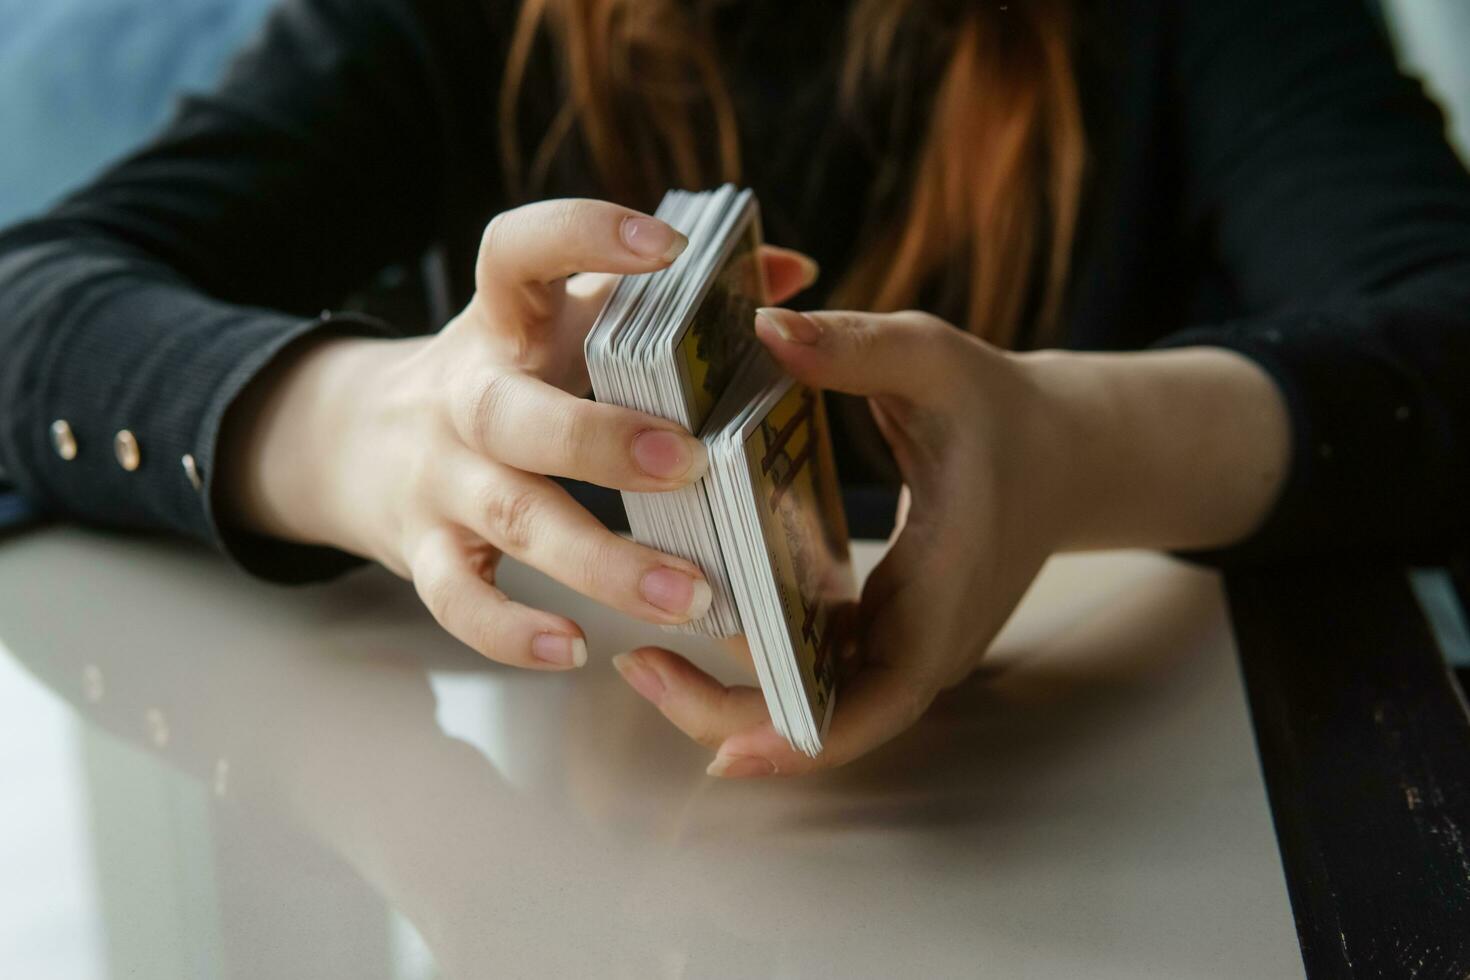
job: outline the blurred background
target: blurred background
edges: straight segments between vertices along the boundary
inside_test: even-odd
[[[165,120],[178,94],[211,86],[234,51],[257,29],[273,0],[0,0],[0,227],[38,211],[152,133]]]
[[[178,93],[210,87],[231,54],[257,27],[274,0],[0,0],[0,148],[0,227],[34,213],[152,132],[166,117]],[[1383,19],[1408,71],[1421,77],[1449,114],[1451,135],[1465,158],[1470,161],[1470,10],[1470,0],[1360,0],[1380,4]]]
[[[37,212],[146,136],[166,118],[178,93],[210,87],[233,52],[257,27],[274,0],[0,0],[0,152],[0,227]],[[1448,113],[1451,135],[1464,157],[1470,158],[1470,0],[1362,0],[1377,4],[1408,71],[1420,76]]]

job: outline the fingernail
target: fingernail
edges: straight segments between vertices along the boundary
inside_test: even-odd
[[[802,276],[800,288],[805,289],[814,284],[820,276],[820,266],[813,258],[801,253],[795,253],[801,266]]]
[[[665,686],[656,672],[631,653],[623,653],[614,657],[611,661],[619,673],[638,694],[655,705],[661,704],[665,691]]]
[[[821,328],[813,319],[795,311],[776,308],[760,308],[756,316],[757,328],[760,329],[763,321],[767,330],[774,330],[784,341],[801,344],[813,344],[820,338]]]
[[[542,662],[564,667],[583,667],[587,660],[587,651],[585,639],[552,633],[540,633],[533,638],[531,646],[532,657]]]
[[[640,590],[645,600],[664,611],[685,616],[690,620],[698,619],[708,611],[712,601],[712,591],[708,583],[671,568],[658,568],[645,574],[640,584]]]
[[[623,219],[621,230],[622,238],[629,249],[637,255],[646,259],[659,259],[670,262],[679,256],[687,246],[688,238],[661,220],[642,216],[630,216]]]
[[[777,771],[775,766],[770,760],[757,756],[719,755],[708,766],[707,775],[724,778],[750,778],[774,775]]]
[[[707,466],[707,454],[704,446],[699,440],[677,433],[661,430],[647,430],[636,435],[632,444],[632,453],[637,464],[643,472],[656,478],[670,480],[686,479],[692,481],[702,476]]]

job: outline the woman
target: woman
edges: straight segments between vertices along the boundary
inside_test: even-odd
[[[872,413],[844,411],[838,449],[846,482],[902,481],[906,489],[896,542],[863,591],[859,657],[819,760],[796,755],[773,732],[754,688],[725,688],[671,652],[648,648],[617,659],[625,678],[686,733],[717,750],[710,772],[728,777],[800,773],[849,761],[895,735],[971,670],[1049,553],[1115,545],[1178,549],[1237,564],[1345,549],[1402,552],[1464,538],[1470,433],[1470,180],[1443,140],[1439,115],[1395,69],[1366,12],[1316,0],[953,3],[934,0],[777,3],[669,0],[288,0],[213,96],[188,100],[160,138],[43,217],[0,237],[1,463],[30,497],[89,522],[175,529],[215,543],[255,573],[286,582],[329,576],[365,556],[410,579],[443,627],[496,661],[548,671],[580,667],[587,651],[577,623],[515,602],[492,585],[498,555],[508,552],[604,603],[660,624],[699,616],[710,594],[698,567],[614,536],[548,477],[641,491],[672,490],[702,472],[700,443],[665,421],[588,401],[580,346],[609,278],[661,269],[684,245],[676,231],[644,215],[665,187],[738,180],[757,189],[768,236],[813,256],[828,270],[820,304],[859,312],[763,311],[754,328],[775,357],[803,382],[865,398]],[[437,247],[463,310],[432,336],[402,337],[384,320],[325,312],[384,267],[410,262]],[[813,284],[817,266],[802,253],[771,249],[764,257],[778,300]]]

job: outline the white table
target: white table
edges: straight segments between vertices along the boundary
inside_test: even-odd
[[[578,617],[590,638],[593,662],[572,677],[523,673],[489,664],[438,631],[406,585],[375,569],[323,587],[289,590],[261,584],[191,546],[57,528],[0,543],[0,976],[189,978],[654,977],[1300,977],[1292,920],[1217,578],[1158,556],[1125,552],[1054,560],[996,645],[989,672],[945,698],[915,730],[858,765],[811,780],[720,784],[703,775],[708,753],[684,740],[615,676],[610,655],[663,634],[592,606],[522,567],[504,572],[509,592]],[[663,636],[669,644],[720,663],[711,645]],[[857,555],[867,569],[880,549],[864,544]]]

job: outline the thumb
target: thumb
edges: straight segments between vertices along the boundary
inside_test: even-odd
[[[813,387],[871,397],[894,396],[923,403],[934,390],[937,373],[942,370],[955,330],[934,316],[915,312],[876,314],[847,311],[803,313],[781,308],[762,308],[756,313],[755,332],[778,362],[797,380]]]

